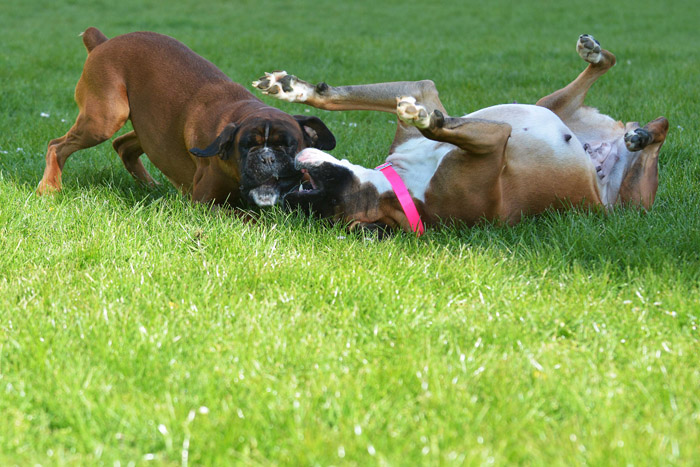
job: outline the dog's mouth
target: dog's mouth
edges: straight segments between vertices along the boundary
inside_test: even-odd
[[[269,207],[281,203],[282,194],[287,193],[291,187],[295,187],[299,180],[298,176],[279,177],[275,176],[271,177],[266,181],[248,190],[248,198],[259,207]]]
[[[293,187],[285,194],[285,196],[293,194],[302,195],[309,195],[314,194],[320,192],[322,188],[311,176],[311,175],[307,169],[301,169],[302,176],[301,181],[297,184],[295,183]]]
[[[307,169],[301,169],[302,174],[302,178],[299,184],[295,184],[286,194],[296,193],[301,194],[311,194],[320,191],[320,187],[313,179]]]

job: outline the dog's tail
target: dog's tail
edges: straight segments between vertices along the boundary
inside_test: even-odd
[[[81,34],[83,42],[89,54],[95,48],[109,39],[104,35],[101,31],[94,27],[90,27]]]

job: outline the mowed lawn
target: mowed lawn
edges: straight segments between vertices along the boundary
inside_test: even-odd
[[[700,465],[700,157],[700,58],[697,1],[553,2],[383,2],[241,1],[121,2],[33,0],[0,4],[0,465],[348,465],[485,464]],[[283,69],[311,81],[344,84],[431,78],[436,82],[447,110],[457,115],[502,102],[530,103],[571,81],[584,67],[573,46],[580,33],[591,33],[618,56],[618,64],[592,89],[587,102],[618,119],[648,121],[664,114],[672,124],[660,158],[660,187],[652,211],[618,210],[608,215],[586,212],[548,213],[511,228],[492,226],[432,230],[420,240],[403,234],[382,242],[294,214],[271,211],[254,224],[190,204],[148,163],[149,170],[163,185],[156,189],[139,186],[131,178],[108,143],[74,154],[66,164],[62,194],[40,198],[33,193],[43,171],[47,141],[64,134],[78,115],[72,94],[86,55],[78,33],[95,25],[110,37],[135,30],[151,30],[175,36],[246,86],[264,71]],[[333,154],[369,165],[382,162],[396,126],[392,115],[363,112],[334,113],[263,99],[287,111],[320,116],[340,141]]]

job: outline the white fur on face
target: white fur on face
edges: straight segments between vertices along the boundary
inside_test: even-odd
[[[274,187],[261,186],[253,189],[248,193],[257,206],[262,207],[266,207],[273,206],[278,202],[279,195]]]
[[[301,164],[309,166],[318,166],[324,163],[329,163],[341,166],[350,170],[357,179],[360,184],[369,183],[373,185],[377,190],[379,194],[392,190],[391,186],[382,173],[376,170],[367,168],[351,163],[346,159],[341,160],[337,159],[331,155],[314,148],[306,148],[296,156],[297,164]]]

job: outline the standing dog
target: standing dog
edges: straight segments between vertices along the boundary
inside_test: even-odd
[[[62,171],[67,158],[75,151],[94,146],[110,138],[130,119],[134,130],[114,139],[113,146],[127,169],[136,179],[149,184],[155,183],[139,159],[144,152],[153,164],[183,193],[191,193],[193,201],[220,204],[226,202],[235,205],[243,198],[260,206],[269,206],[277,203],[281,196],[300,180],[301,175],[294,167],[294,156],[306,147],[330,150],[335,146],[335,139],[326,126],[317,117],[291,116],[263,103],[240,85],[233,82],[214,65],[172,38],[151,32],[136,32],[109,39],[96,28],[88,28],[82,35],[88,56],[75,91],[79,112],[76,122],[66,135],[51,141],[48,146],[45,171],[38,188],[39,194],[60,190]]]
[[[326,110],[372,110],[396,113],[399,119],[398,129],[386,161],[402,179],[422,220],[427,224],[457,220],[472,225],[483,219],[511,224],[517,223],[524,214],[536,214],[553,207],[629,204],[649,209],[654,200],[658,184],[657,165],[659,152],[668,131],[668,121],[662,116],[641,128],[637,122],[624,124],[583,105],[585,96],[592,84],[615,64],[615,56],[602,48],[592,36],[581,35],[577,44],[577,52],[589,66],[569,85],[539,100],[536,105],[507,104],[486,108],[459,118],[448,117],[432,81],[386,83],[356,86],[330,87],[324,83],[314,86],[284,72],[275,72],[252,84],[263,92],[291,102],[300,102]],[[319,150],[307,149],[296,156],[296,167],[307,173],[309,183],[286,195],[286,203],[356,225],[380,225],[417,230],[385,173],[339,160]]]

